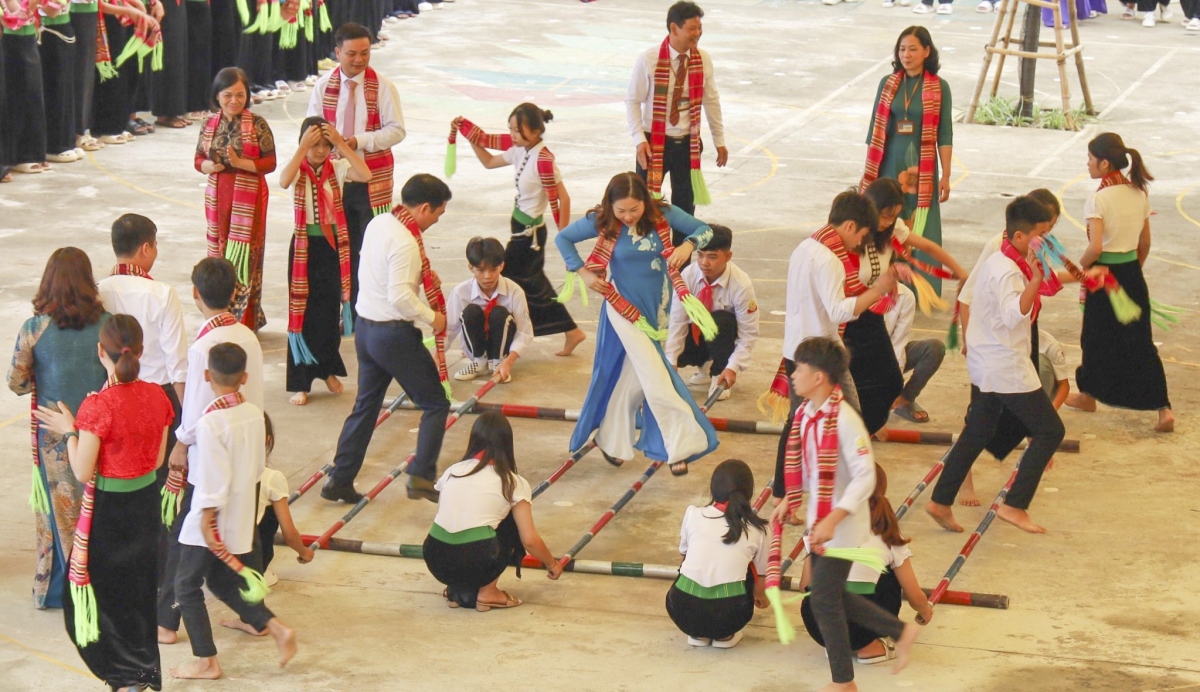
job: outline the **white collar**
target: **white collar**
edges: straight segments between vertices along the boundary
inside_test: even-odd
[[[807,401],[805,409],[805,416],[810,419],[816,415],[817,415],[818,411],[828,414],[831,412],[831,402],[832,394],[828,398],[824,400],[820,406],[815,405],[811,399]]]
[[[719,286],[726,289],[728,286],[731,273],[731,264],[728,262],[725,271],[715,281],[709,282],[709,286]],[[700,277],[702,281],[707,281],[704,276],[702,270],[700,273]]]
[[[508,294],[505,278],[501,277],[492,296],[485,296],[482,292],[478,280],[474,278],[471,279],[471,296],[472,300],[479,299],[487,300]]]

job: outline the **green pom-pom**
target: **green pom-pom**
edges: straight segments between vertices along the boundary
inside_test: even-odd
[[[37,465],[31,465],[32,473],[32,477],[31,490],[29,498],[29,505],[34,512],[41,515],[50,515],[50,510],[47,492]]]
[[[778,637],[781,643],[786,645],[795,640],[796,630],[789,617],[782,599],[780,587],[766,587],[765,594],[772,607],[775,618]]]
[[[958,350],[960,346],[959,337],[959,327],[958,322],[955,320],[951,322],[945,342],[947,350],[952,351]]]
[[[913,218],[913,226],[911,230],[912,233],[918,236],[923,237],[929,214],[929,208],[917,208],[914,213]]]
[[[641,316],[634,324],[637,329],[645,334],[655,341],[660,342],[665,342],[668,336],[668,330],[664,329],[657,329],[651,326],[645,316]]]
[[[453,394],[451,385],[449,381],[445,379],[442,383],[443,388],[447,401],[453,402]]]
[[[1123,288],[1119,288],[1108,292],[1108,296],[1118,322],[1122,324],[1129,324],[1138,320],[1142,313],[1142,309],[1128,295]]]
[[[164,486],[160,492],[161,496],[161,517],[164,525],[168,528],[172,526],[178,514],[182,499],[181,493],[174,493]]]
[[[690,174],[695,205],[709,205],[712,201],[711,196],[701,169],[695,168],[690,171]]]
[[[445,176],[448,178],[452,177],[456,171],[456,156],[457,146],[455,142],[448,142],[445,156],[444,169]]]
[[[240,589],[240,593],[243,600],[250,604],[257,604],[263,601],[270,591],[262,574],[251,568],[244,566],[238,573],[246,584],[246,588]]]
[[[718,328],[709,311],[695,295],[689,294],[682,299],[683,307],[691,322],[699,328],[706,341],[712,341],[718,334]]]
[[[81,586],[72,583],[69,588],[74,610],[74,621],[73,625],[75,642],[81,647],[85,647],[99,640],[98,611],[94,590],[91,584]]]

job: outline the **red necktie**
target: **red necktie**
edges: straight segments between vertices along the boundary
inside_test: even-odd
[[[712,288],[712,284],[705,280],[696,295],[705,308],[711,313],[713,308]],[[695,343],[701,343],[701,333],[699,327],[693,324],[691,328],[692,336]]]
[[[684,83],[686,76],[688,54],[682,52],[678,57],[678,66],[675,72],[675,81],[669,106],[668,119],[672,126],[677,126],[680,119],[680,103],[683,91]]]
[[[485,338],[490,338],[490,313],[495,306],[499,297],[498,292],[494,297],[487,301],[483,308]]]

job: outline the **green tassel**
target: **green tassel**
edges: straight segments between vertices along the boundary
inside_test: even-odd
[[[285,24],[281,14],[281,6],[279,2],[271,1],[268,5],[269,13],[267,26],[262,33],[272,33],[281,30]]]
[[[575,289],[575,279],[579,275],[574,273],[568,273],[566,277],[565,283],[563,288],[556,297],[556,301],[562,304],[568,303],[574,295]]]
[[[424,347],[430,350],[435,349],[436,345],[436,337],[432,336],[423,338],[423,343]]]
[[[322,4],[319,8],[318,14],[319,22],[319,27],[323,34],[332,31],[332,23],[331,23],[326,5]]]
[[[911,230],[912,233],[918,236],[923,237],[929,214],[929,208],[917,208],[914,213],[913,218],[913,226]]]
[[[279,48],[283,49],[293,49],[298,45],[299,25],[292,23],[285,23],[280,30]]]
[[[243,26],[246,26],[250,24],[250,13],[247,0],[237,0],[237,9]]]
[[[869,548],[828,548],[820,556],[850,561],[861,564],[875,571],[882,573],[887,571],[887,564],[884,560],[882,554],[877,550]]]
[[[949,351],[955,351],[960,348],[959,337],[959,326],[957,321],[952,321],[945,341],[946,349]]]
[[[306,41],[311,44],[315,41],[315,21],[310,20],[304,23],[304,28]]]
[[[1172,326],[1180,322],[1180,316],[1184,311],[1180,308],[1162,304],[1152,299],[1150,300],[1151,310],[1151,321],[1160,328],[1170,332]]]
[[[701,169],[697,168],[693,168],[690,172],[692,186],[694,197],[694,203],[697,205],[708,205],[712,203],[711,196]]]
[[[246,243],[232,240],[227,243],[225,256],[235,267],[238,281],[244,285],[250,285],[249,270],[250,246]]]
[[[772,607],[775,617],[777,632],[780,642],[787,645],[796,639],[796,628],[792,623],[782,600],[780,587],[766,587],[765,594]]]
[[[29,505],[34,512],[41,515],[48,516],[50,513],[49,503],[46,489],[44,485],[37,465],[31,465],[32,473],[32,479],[31,490],[29,498]]]
[[[165,486],[160,490],[161,498],[161,517],[164,525],[168,528],[172,526],[178,514],[182,498],[182,492],[178,494],[170,492]]]
[[[164,70],[164,49],[163,42],[160,40],[153,49],[152,53],[151,70],[157,72]]]
[[[74,638],[79,647],[85,647],[99,640],[98,613],[94,590],[91,584],[80,586],[72,583],[69,588],[74,610]]]
[[[696,296],[690,294],[682,299],[683,307],[691,322],[699,328],[706,341],[711,341],[718,335],[718,327],[708,310]]]
[[[246,588],[240,589],[240,593],[243,600],[250,604],[257,604],[263,601],[270,591],[262,574],[251,568],[244,566],[238,573],[246,584]]]
[[[111,61],[98,63],[96,64],[96,68],[99,74],[101,82],[117,77],[119,74],[118,70],[115,68]]]
[[[373,216],[378,216],[390,213],[393,205],[389,202],[389,203],[372,208]]]
[[[455,142],[448,142],[445,156],[444,169],[444,173],[447,178],[452,177],[456,171],[456,154],[457,146]]]
[[[119,56],[113,63],[115,67],[119,69],[125,62],[139,52],[140,48],[146,45],[138,36],[133,36],[127,42]]]
[[[1129,324],[1138,320],[1142,313],[1141,308],[1128,295],[1123,288],[1117,288],[1116,290],[1108,292],[1108,296],[1117,320],[1122,324]]]
[[[656,329],[650,325],[645,316],[641,316],[634,324],[637,329],[645,334],[655,341],[660,342],[665,342],[668,336],[668,330],[664,329]]]
[[[453,394],[451,385],[449,381],[445,379],[442,383],[443,388],[448,402],[453,402]]]
[[[270,12],[269,5],[259,6],[254,22],[245,28],[244,33],[248,34],[255,33],[267,33],[267,27],[269,20]]]

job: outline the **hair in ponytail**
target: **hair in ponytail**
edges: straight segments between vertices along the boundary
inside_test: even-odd
[[[1129,178],[1133,185],[1143,192],[1147,192],[1149,182],[1155,179],[1147,170],[1140,154],[1136,149],[1126,147],[1120,136],[1114,133],[1102,133],[1088,143],[1088,152],[1099,161],[1107,161],[1112,171],[1118,171],[1130,167]]]
[[[761,529],[768,523],[756,514],[752,506],[750,498],[754,490],[753,474],[745,462],[738,459],[727,459],[715,468],[710,483],[710,490],[714,503],[727,503],[723,515],[730,529],[723,538],[724,544],[733,544],[739,541],[751,526]]]
[[[549,110],[543,110],[535,104],[527,102],[518,105],[510,114],[510,119],[515,118],[518,129],[536,134],[540,136],[545,132],[545,125],[553,120],[553,113]]]
[[[514,453],[513,434],[511,425],[505,416],[497,411],[485,411],[476,420],[471,431],[464,460],[479,456],[479,462],[472,470],[460,477],[465,477],[473,475],[492,465],[501,482],[502,494],[507,501],[511,502],[516,483],[517,470]]]
[[[872,533],[880,537],[887,546],[901,546],[909,543],[910,539],[905,538],[900,532],[898,519],[886,495],[887,489],[887,477],[885,472],[877,462],[875,466],[876,476],[876,485],[872,495],[869,500]]]
[[[100,344],[109,358],[115,365],[115,373],[119,383],[128,383],[137,379],[140,369],[140,357],[143,351],[143,331],[135,317],[124,314],[117,314],[111,316],[101,328],[99,335]]]

